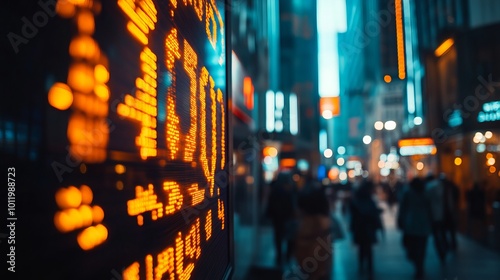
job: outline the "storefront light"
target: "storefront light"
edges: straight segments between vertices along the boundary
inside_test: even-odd
[[[346,163],[345,162],[344,158],[338,158],[337,161],[337,165],[342,166]]]
[[[486,145],[484,144],[478,144],[476,148],[476,151],[479,153],[483,153],[486,149]]]
[[[422,171],[424,167],[424,163],[420,162],[418,162],[416,166],[417,170],[421,171],[421,169]]]
[[[496,170],[495,166],[490,166],[489,171],[489,172],[493,174],[497,171]]]
[[[462,163],[462,159],[460,157],[456,157],[454,161],[454,163],[456,166],[460,166]]]
[[[484,135],[486,139],[491,139],[493,135],[494,134],[490,131],[486,131]]]
[[[489,158],[487,161],[487,165],[489,166],[493,166],[494,165],[496,161],[495,158]]]
[[[331,158],[333,156],[333,152],[332,150],[328,148],[329,149],[326,149],[323,153],[326,159],[327,158]]]
[[[372,140],[371,136],[367,135],[366,134],[363,138],[363,143],[367,145],[371,143],[372,141]]]

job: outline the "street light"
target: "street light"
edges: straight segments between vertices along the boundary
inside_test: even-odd
[[[378,121],[374,123],[374,128],[379,131],[383,129],[384,127],[384,123],[382,121]]]
[[[372,141],[372,137],[368,135],[365,135],[363,138],[363,143],[367,145],[371,143]]]
[[[391,121],[386,121],[384,125],[384,128],[387,130],[392,130],[396,129],[397,124],[396,123],[395,121],[389,120]]]
[[[324,154],[325,158],[331,158],[333,156],[333,152],[332,150],[328,148],[328,149],[325,150],[323,154]]]

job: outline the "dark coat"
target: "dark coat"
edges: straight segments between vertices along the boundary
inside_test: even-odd
[[[381,209],[377,207],[376,203],[370,195],[364,194],[356,194],[350,204],[351,220],[350,229],[353,235],[353,241],[357,244],[372,244],[377,242],[376,232],[383,229],[380,215],[381,213]]]

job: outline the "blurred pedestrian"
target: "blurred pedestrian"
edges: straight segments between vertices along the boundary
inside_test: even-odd
[[[323,187],[319,186],[310,180],[305,189],[300,195],[298,202],[299,212],[299,224],[295,241],[295,256],[303,274],[306,274],[306,278],[300,279],[319,280],[324,280],[331,279],[332,271],[332,263],[333,254],[331,230],[330,206]],[[311,269],[312,263],[316,269]]]
[[[426,251],[428,237],[432,231],[431,205],[425,192],[425,184],[423,180],[419,178],[414,178],[410,183],[408,188],[405,188],[402,194],[398,213],[397,222],[398,227],[403,233],[403,245],[406,251],[408,257],[415,267],[415,279],[424,279],[424,262]]]
[[[440,176],[441,183],[443,184],[444,190],[444,227],[446,239],[447,241],[449,237],[449,241],[448,243],[452,251],[456,251],[457,245],[456,231],[457,225],[457,220],[459,218],[455,215],[459,211],[458,207],[459,199],[459,190],[457,185],[452,181],[448,179],[444,173],[441,173]]]
[[[276,179],[271,182],[270,187],[271,188],[266,212],[272,223],[274,234],[274,240],[276,252],[276,264],[281,267],[284,263],[282,258],[284,253],[288,262],[293,253],[293,243],[294,225],[296,225],[296,196],[294,183],[292,178],[292,174],[282,172],[277,175]],[[283,243],[287,242],[285,253],[283,249]]]
[[[391,169],[390,173],[388,177],[388,181],[382,185],[384,192],[386,196],[386,200],[388,207],[389,211],[392,215],[396,213],[396,207],[399,200],[399,196],[400,192],[403,187],[403,184],[399,179],[395,173],[395,169]]]
[[[483,186],[479,182],[475,182],[471,190],[469,190],[466,194],[468,206],[468,211],[470,224],[469,227],[472,231],[472,235],[476,238],[481,238],[485,230],[486,210],[486,195]]]
[[[430,203],[430,206],[432,218],[432,234],[435,248],[441,262],[443,265],[445,262],[448,249],[448,244],[446,236],[445,221],[445,202],[445,192],[444,187],[440,180],[435,177],[435,176],[431,174],[426,177],[426,194]]]
[[[372,247],[377,241],[377,231],[383,231],[383,227],[380,215],[382,211],[377,205],[373,197],[374,187],[373,182],[367,180],[361,183],[354,193],[350,206],[351,220],[350,227],[353,237],[353,241],[358,247],[359,272],[364,274],[366,265],[369,280],[373,278],[373,256]]]

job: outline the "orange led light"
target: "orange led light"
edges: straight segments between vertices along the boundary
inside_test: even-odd
[[[57,205],[62,209],[72,208],[76,208],[80,206],[82,202],[82,195],[80,191],[76,187],[72,186],[71,186],[67,188],[62,188],[57,191],[55,197]]]
[[[77,27],[79,32],[83,34],[88,34],[90,35],[94,33],[95,27],[94,16],[92,12],[87,10],[83,10],[85,11],[80,12],[77,17]]]
[[[104,65],[100,64],[99,64],[95,66],[94,71],[94,75],[96,82],[103,84],[108,82],[110,77],[109,71],[107,69]]]
[[[85,93],[89,93],[93,91],[94,85],[94,75],[93,70],[90,66],[85,63],[75,63],[69,68],[68,79],[68,85],[75,90],[81,92]]]
[[[126,95],[125,100],[125,104],[121,103],[117,105],[117,113],[122,116],[129,118],[138,122],[141,126],[141,133],[135,139],[136,144],[139,148],[139,153],[142,159],[157,156],[157,136],[156,129],[157,102],[156,98],[157,76],[157,57],[148,46],[148,35],[150,31],[155,29],[155,24],[157,21],[157,10],[152,0],[145,0],[141,1],[131,0],[118,0],[118,4],[122,11],[131,19],[127,23],[127,29],[144,47],[139,57],[141,67],[142,77],[136,78],[135,83],[137,90],[135,96]]]
[[[55,108],[61,110],[65,110],[69,108],[72,104],[73,102],[73,94],[70,88],[66,84],[62,83],[55,83],[51,88],[49,91],[48,96],[48,100],[50,105]]]
[[[141,214],[151,211],[152,213],[152,217],[157,217],[163,214],[163,203],[158,202],[158,198],[154,191],[153,185],[149,183],[147,191],[141,186],[136,186],[135,193],[135,198],[127,201],[127,211],[128,215],[133,216],[137,216],[137,221],[139,225],[143,225],[141,223],[142,218]]]
[[[71,18],[75,15],[76,11],[76,6],[69,1],[63,0],[58,0],[56,5],[56,9],[55,10],[58,15],[64,18]]]
[[[74,58],[78,58],[85,59],[92,61],[96,61],[99,57],[100,53],[99,47],[97,43],[91,36],[85,35],[80,35],[73,38],[70,43],[69,50],[70,55]]]
[[[123,280],[140,280],[139,271],[140,273],[140,264],[137,262],[135,262],[132,264],[124,270],[122,274]]]
[[[212,210],[210,210],[207,212],[205,224],[205,229],[206,241],[207,241],[211,238],[212,232]]]
[[[218,94],[217,99],[220,105],[221,115],[221,141],[220,145],[221,149],[221,162],[220,160],[221,169],[225,169],[226,153],[226,133],[225,129],[226,124],[225,113],[225,108],[222,91],[218,90]]]
[[[90,250],[101,244],[106,240],[108,236],[108,232],[106,227],[101,224],[100,224],[96,226],[92,226],[84,230],[78,235],[77,240],[80,247],[84,250]]]
[[[205,189],[198,189],[198,183],[194,184],[188,189],[188,192],[189,194],[192,198],[191,206],[194,206],[199,204],[204,200],[205,194]]]
[[[184,69],[188,75],[190,82],[190,115],[191,119],[189,132],[184,141],[185,145],[184,150],[184,161],[188,162],[193,161],[193,155],[197,145],[197,129],[198,121],[197,98],[197,84],[196,73],[198,62],[197,56],[195,52],[186,40],[184,40]]]
[[[225,211],[224,202],[220,199],[218,199],[218,218],[221,222],[221,229],[224,230],[225,226]]]
[[[398,61],[398,76],[400,79],[404,79],[406,74],[405,63],[405,58],[404,31],[402,15],[402,0],[395,0],[395,10],[396,32],[397,51]]]
[[[168,204],[165,208],[165,213],[168,215],[180,210],[183,204],[183,196],[180,191],[180,187],[178,183],[176,182],[172,182],[168,181],[163,183],[163,188],[166,193],[167,193],[168,197]]]
[[[435,54],[437,57],[441,56],[447,52],[454,44],[454,40],[451,38],[450,38],[446,40],[437,47],[435,51]]]

